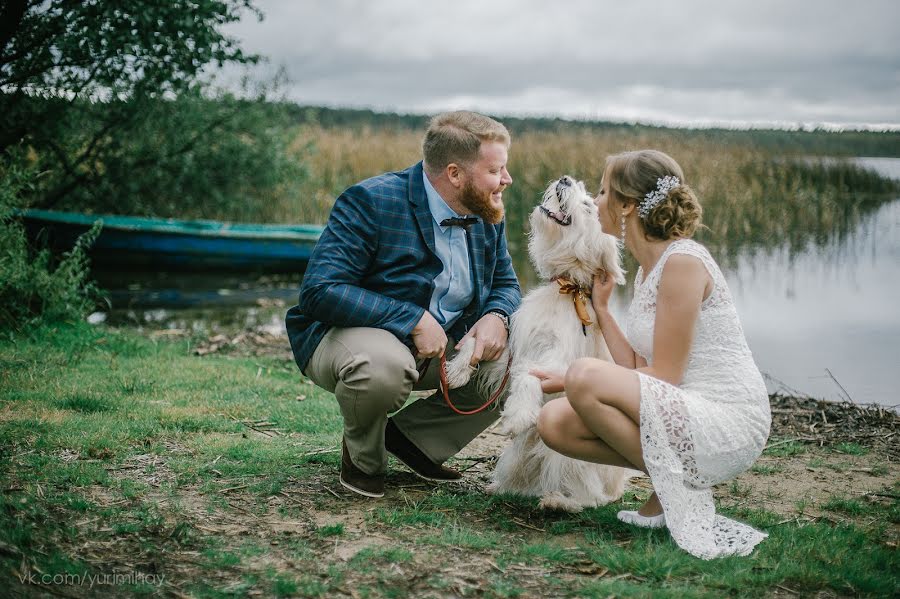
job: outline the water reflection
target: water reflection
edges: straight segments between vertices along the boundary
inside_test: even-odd
[[[108,302],[114,309],[114,316],[118,318],[127,311],[170,308],[185,309],[199,309],[210,308],[225,313],[232,307],[265,304],[272,301],[291,302],[296,298],[298,282],[303,273],[290,274],[244,275],[224,273],[162,272],[131,272],[101,271],[93,273]]]
[[[900,286],[900,199],[881,208],[863,220],[857,230],[837,244],[811,247],[800,253],[782,248],[761,258],[745,254],[734,269],[726,273],[738,307],[749,343],[760,368],[785,386],[816,397],[886,405],[899,404],[900,371],[897,367],[896,353],[900,346],[900,311],[896,308]],[[769,390],[778,390],[779,384],[773,380]]]
[[[180,308],[172,307],[142,308],[138,307],[115,309],[108,312],[96,312],[89,317],[89,321],[97,324],[102,322],[113,327],[126,327],[141,331],[168,332],[174,336],[199,337],[221,334],[232,336],[242,331],[252,331],[277,336],[285,336],[284,323],[284,316],[288,303],[283,300],[258,300],[254,305],[228,306],[215,305],[197,308]]]

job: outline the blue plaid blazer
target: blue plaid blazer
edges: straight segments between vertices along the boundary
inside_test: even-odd
[[[385,329],[412,348],[411,332],[429,306],[435,279],[443,267],[436,254],[432,221],[422,178],[423,166],[420,162],[406,170],[379,175],[350,187],[336,200],[325,228],[312,254],[301,285],[298,304],[286,313],[286,327],[296,363],[304,371],[319,342],[331,327],[369,327]],[[486,311],[497,310],[511,316],[520,302],[520,290],[507,247],[504,223],[489,225],[480,222],[470,228],[469,239],[475,282],[474,299],[448,333],[458,340]]]

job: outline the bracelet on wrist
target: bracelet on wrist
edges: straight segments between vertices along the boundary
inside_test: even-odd
[[[490,314],[497,316],[502,322],[508,334],[510,329],[509,318],[507,315],[497,310],[491,310],[485,313]]]

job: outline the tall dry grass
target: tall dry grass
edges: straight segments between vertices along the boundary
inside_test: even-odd
[[[811,242],[820,241],[854,226],[860,216],[885,199],[896,197],[897,185],[850,163],[774,155],[771,151],[708,137],[682,135],[676,130],[622,132],[572,128],[556,131],[526,131],[513,136],[509,166],[514,182],[505,195],[510,246],[526,282],[532,276],[524,258],[528,214],[538,202],[547,183],[565,173],[584,180],[590,190],[598,189],[606,156],[622,151],[653,147],[672,155],[682,166],[688,183],[695,189],[704,208],[705,229],[697,236],[725,261],[747,247],[764,249],[790,245],[799,249]],[[264,221],[324,223],[336,196],[353,183],[384,172],[403,169],[421,159],[421,132],[367,128],[343,129],[304,124],[298,127],[291,151],[304,165],[308,174],[296,197],[274,197],[260,206]]]
[[[280,202],[270,216],[279,221],[323,222],[336,196],[347,187],[358,181],[384,172],[403,169],[421,159],[421,133],[407,130],[335,129],[312,126],[300,126],[290,149],[310,172],[302,197]],[[567,173],[586,181],[589,187],[598,187],[605,157],[611,153],[644,147],[656,147],[673,154],[685,167],[692,167],[700,157],[710,151],[710,145],[696,141],[679,144],[676,140],[643,135],[625,137],[594,131],[556,133],[544,131],[524,133],[514,137],[509,167],[515,183],[507,192],[508,212],[527,211],[539,198],[547,182]],[[714,158],[714,167],[719,168],[719,160]],[[694,168],[701,173],[704,168]]]

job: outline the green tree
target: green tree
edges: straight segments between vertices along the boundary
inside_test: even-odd
[[[212,90],[206,73],[226,65],[254,65],[260,58],[243,53],[236,41],[223,33],[223,27],[249,14],[262,17],[249,0],[5,0],[0,3],[0,307],[0,330],[18,330],[37,320],[75,320],[93,306],[92,287],[88,277],[86,249],[98,233],[96,228],[60,259],[39,248],[29,248],[22,225],[13,218],[11,208],[32,206],[110,212],[201,215],[204,210],[217,217],[226,208],[244,207],[249,194],[261,195],[292,180],[299,171],[289,160],[284,128],[278,126],[278,108],[266,102],[267,89],[248,100]]]
[[[106,0],[10,0],[0,5],[0,151],[10,160],[9,148],[25,148],[32,167],[43,174],[32,188],[29,204],[44,208],[66,208],[159,214],[209,199],[232,204],[249,188],[265,190],[298,173],[290,171],[279,130],[262,117],[276,117],[265,104],[266,90],[251,101],[212,91],[206,75],[225,65],[253,65],[260,58],[243,52],[236,41],[223,33],[223,27],[247,14],[263,17],[249,0],[134,0],[128,3]]]

